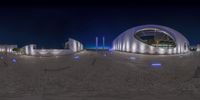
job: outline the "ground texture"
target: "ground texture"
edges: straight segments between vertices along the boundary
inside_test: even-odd
[[[103,52],[83,51],[78,53],[64,56],[50,57],[37,57],[27,56],[11,55],[9,54],[5,55],[1,54],[0,63],[0,100],[147,100],[145,99],[152,100],[200,100],[200,53],[193,53],[182,55],[173,55],[169,56],[163,55],[147,55],[127,53],[117,52]],[[161,66],[151,66],[156,63],[157,64],[161,64]],[[13,60],[16,59],[16,62]]]

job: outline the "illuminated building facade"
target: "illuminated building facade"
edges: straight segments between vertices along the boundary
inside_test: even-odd
[[[200,44],[198,44],[197,47],[197,51],[200,51]]]
[[[0,52],[2,52],[13,53],[14,52],[13,49],[19,47],[16,45],[0,45]]]
[[[185,53],[189,51],[189,43],[187,39],[179,32],[175,30],[165,26],[157,25],[141,25],[143,26],[138,26],[127,30],[118,36],[113,42],[113,49],[116,50],[120,51],[137,53],[150,54],[178,54]]]
[[[53,56],[64,55],[69,54],[75,52],[77,52],[83,50],[83,46],[80,42],[70,38],[68,42],[65,43],[65,49],[37,49],[35,44],[33,44],[27,45],[22,48],[22,53],[26,55],[39,56]]]
[[[73,52],[77,52],[83,50],[83,44],[78,41],[71,38],[69,38],[68,42],[65,43],[65,47],[63,48],[68,49],[69,49],[73,51]]]

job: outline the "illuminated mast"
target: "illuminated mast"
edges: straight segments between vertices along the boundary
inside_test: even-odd
[[[98,49],[98,37],[96,37],[96,52]]]
[[[103,36],[102,40],[103,38],[103,51],[105,48],[105,38]]]

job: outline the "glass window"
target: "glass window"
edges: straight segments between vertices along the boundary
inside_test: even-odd
[[[147,44],[155,47],[168,48],[172,48],[176,47],[176,43],[175,42],[171,37],[167,35],[167,32],[160,29],[154,28],[147,28],[140,30],[136,32],[135,37],[142,42],[143,42]]]

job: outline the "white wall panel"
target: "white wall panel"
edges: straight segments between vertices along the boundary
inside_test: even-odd
[[[180,33],[168,27],[163,26],[159,25],[141,25],[143,26],[139,26],[129,29],[118,36],[113,42],[113,48],[114,50],[118,50],[126,52],[144,53],[155,54],[168,54],[185,53],[189,51],[188,45],[189,47],[189,41]],[[167,48],[163,48],[151,46],[140,41],[135,37],[135,33],[139,30],[148,28],[153,29],[151,28],[159,29],[165,32],[165,34],[169,36],[173,39],[175,40],[176,46],[177,47],[169,49]],[[187,47],[185,49],[184,46],[186,43]]]
[[[83,50],[83,46],[80,42],[70,38],[68,42],[64,44],[69,46],[69,49],[36,49],[36,45],[35,44],[31,44],[23,47],[24,51],[24,54],[28,55],[39,56],[49,56],[64,55],[69,54],[75,52],[77,52]]]

